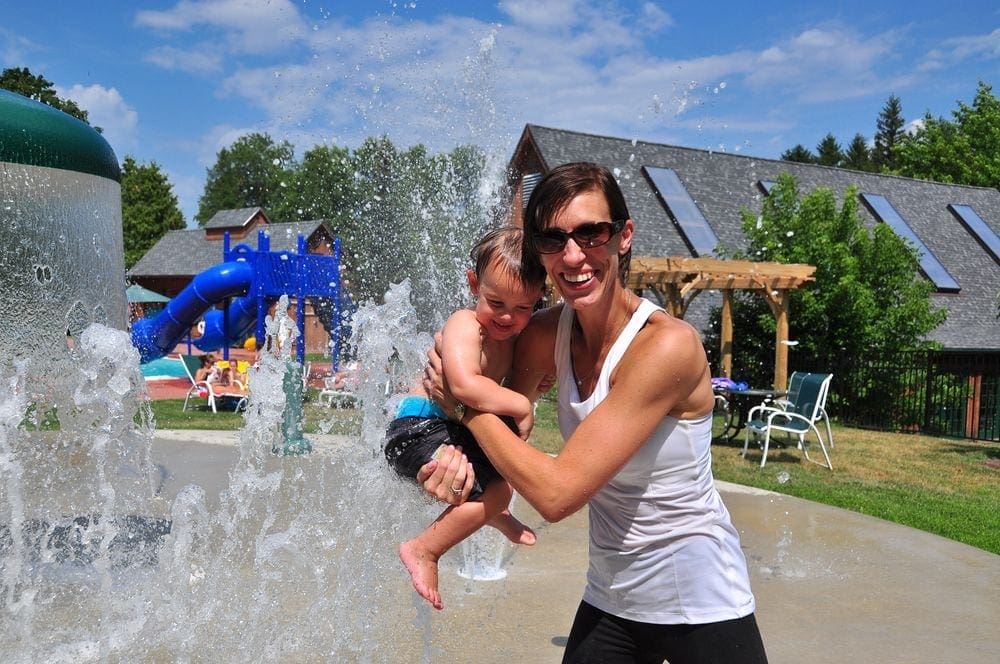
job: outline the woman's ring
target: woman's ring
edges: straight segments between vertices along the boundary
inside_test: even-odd
[[[453,485],[451,488],[450,486],[451,492],[455,495],[460,495],[462,492],[462,487],[456,489]]]

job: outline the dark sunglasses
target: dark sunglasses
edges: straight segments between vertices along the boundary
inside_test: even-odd
[[[621,231],[624,227],[626,220],[617,220],[613,221],[590,222],[582,224],[570,232],[556,229],[549,229],[532,235],[534,247],[539,253],[548,254],[561,252],[564,248],[568,239],[572,238],[580,248],[587,249],[601,246],[609,242],[613,235]]]

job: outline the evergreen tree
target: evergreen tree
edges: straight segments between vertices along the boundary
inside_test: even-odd
[[[53,107],[89,124],[88,112],[82,109],[73,101],[58,97],[51,82],[40,75],[33,75],[28,68],[6,68],[0,74],[0,87]],[[103,130],[99,127],[94,127],[99,133]]]
[[[206,184],[195,218],[202,227],[220,210],[259,207],[267,210],[280,207],[295,168],[293,146],[286,141],[276,144],[268,134],[252,133],[239,138],[229,147],[219,151],[215,165],[208,170]]]
[[[891,95],[883,107],[877,119],[877,124],[872,155],[872,160],[877,172],[892,173],[896,167],[896,150],[904,135],[903,128],[905,124],[900,100],[897,96]]]
[[[872,171],[871,152],[864,137],[861,133],[856,133],[846,151],[841,165],[845,168],[861,171]]]
[[[828,133],[820,142],[817,146],[817,152],[816,163],[826,166],[838,167],[844,159],[844,155],[840,145],[832,133]]]
[[[785,151],[780,157],[781,160],[800,163],[816,163],[816,156],[807,148],[800,144],[798,144],[790,149]]]
[[[125,268],[131,268],[167,231],[185,228],[185,222],[170,184],[155,161],[147,165],[139,164],[130,156],[126,156],[121,173],[121,197]]]

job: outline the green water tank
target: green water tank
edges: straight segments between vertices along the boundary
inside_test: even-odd
[[[121,220],[120,170],[115,154],[106,140],[89,125],[49,106],[0,89],[0,322],[0,358],[50,353],[59,346],[67,347],[67,331],[72,337],[94,322],[124,330],[127,325]]]

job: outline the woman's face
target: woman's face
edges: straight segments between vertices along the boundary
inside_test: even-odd
[[[634,225],[629,219],[622,231],[612,237],[607,244],[583,250],[572,238],[568,238],[562,251],[552,254],[541,254],[541,260],[549,276],[568,305],[576,308],[597,302],[620,286],[618,272],[620,255],[630,247]],[[593,222],[612,221],[608,204],[601,191],[587,191],[576,196],[555,216],[547,228],[570,232],[582,224]]]

